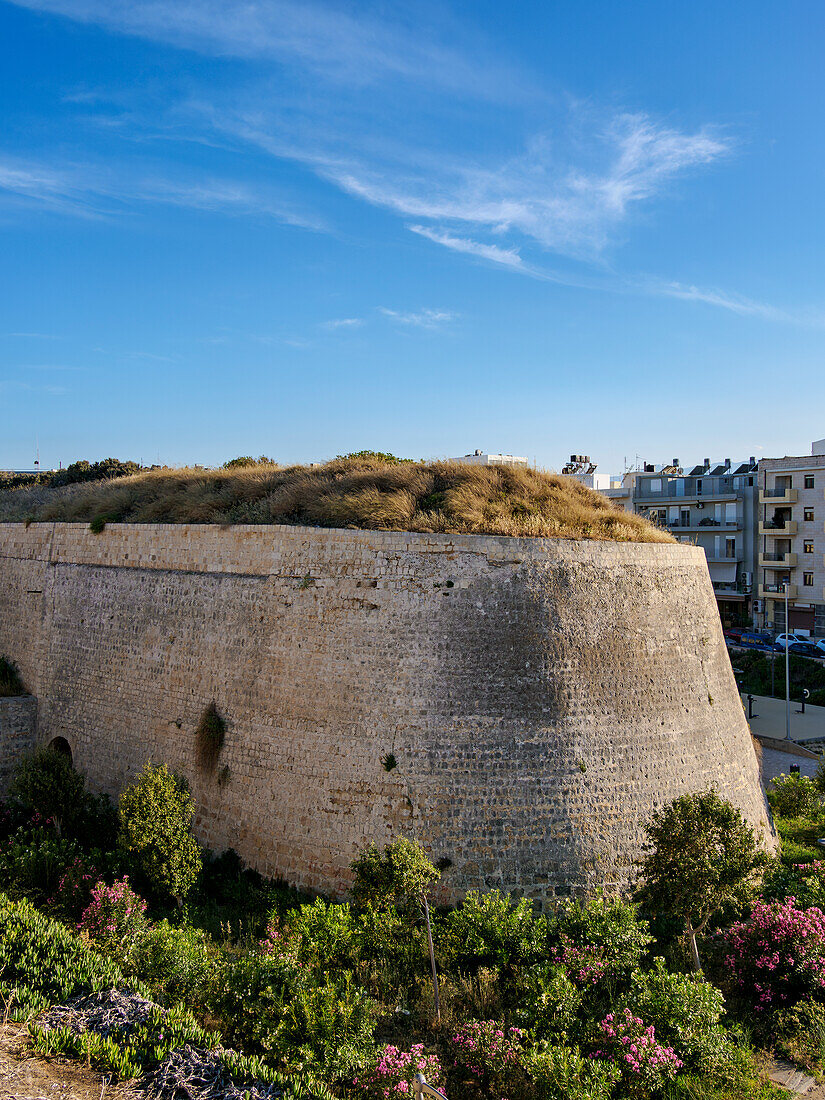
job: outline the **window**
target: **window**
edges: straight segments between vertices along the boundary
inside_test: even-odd
[[[803,586],[813,586],[814,582],[814,576],[813,572],[803,572]]]
[[[803,552],[806,554],[814,554],[814,545],[813,540],[804,540],[803,547]]]
[[[651,479],[649,483],[649,489],[651,494],[660,494],[662,490],[662,479]]]
[[[814,520],[814,508],[805,508],[803,515],[804,520],[809,522]]]
[[[680,515],[680,522],[681,526],[685,527],[690,526],[690,513],[689,509],[682,509]]]
[[[748,479],[748,487],[752,487],[754,483],[754,479],[751,475]]]
[[[804,475],[804,489],[813,489],[815,486],[815,480],[814,475]]]
[[[726,538],[725,543],[725,556],[729,559],[735,559],[736,555],[736,542],[735,538]]]
[[[696,487],[696,495],[702,495],[702,480],[697,478]]]

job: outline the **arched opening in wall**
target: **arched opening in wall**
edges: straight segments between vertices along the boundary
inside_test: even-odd
[[[72,751],[68,741],[63,736],[58,736],[51,741],[48,746],[50,750],[64,757],[69,763],[73,765]]]

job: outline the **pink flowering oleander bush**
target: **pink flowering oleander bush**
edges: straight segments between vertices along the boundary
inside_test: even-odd
[[[490,1020],[486,1021],[472,1021],[466,1024],[453,1036],[451,1044],[456,1069],[469,1077],[470,1081],[486,1093],[492,1092],[501,1097],[511,1096],[520,1092],[525,1075],[522,1064],[522,1057],[527,1033],[519,1027],[505,1027],[500,1022]]]
[[[407,1052],[389,1044],[376,1052],[375,1060],[367,1069],[353,1078],[353,1086],[368,1100],[391,1100],[399,1096],[413,1097],[413,1079],[417,1073],[423,1074],[428,1084],[439,1089],[443,1088],[442,1069],[437,1055],[425,1053],[423,1044],[415,1044]]]
[[[52,895],[47,902],[47,906],[50,910],[75,921],[79,919],[89,905],[93,888],[100,879],[100,873],[93,863],[89,863],[83,856],[77,855],[63,872]]]
[[[562,935],[560,943],[550,950],[554,960],[574,983],[580,986],[596,984],[608,973],[611,963],[605,955],[605,949],[602,945],[592,944],[575,945],[566,935]]]
[[[814,906],[825,909],[825,861],[818,861],[803,863],[793,863],[789,866],[777,860],[771,868],[765,880],[764,889],[764,899],[783,901],[794,896],[797,908],[804,909]]]
[[[145,914],[146,902],[131,889],[127,877],[108,886],[102,880],[92,888],[90,903],[84,911],[78,924],[78,930],[82,933],[103,952],[122,961],[128,960],[149,925]]]
[[[594,1051],[595,1057],[610,1061],[621,1070],[625,1087],[630,1095],[641,1096],[661,1090],[667,1082],[673,1079],[683,1064],[671,1047],[660,1044],[656,1039],[654,1025],[645,1026],[644,1021],[626,1008],[622,1012],[610,1013],[600,1022],[601,1042],[600,1048]]]
[[[790,897],[784,902],[756,902],[748,920],[735,923],[722,934],[724,945],[723,961],[736,995],[751,1003],[758,1013],[770,1012],[809,997],[825,997],[825,913],[814,906],[804,911],[797,908],[794,897]]]

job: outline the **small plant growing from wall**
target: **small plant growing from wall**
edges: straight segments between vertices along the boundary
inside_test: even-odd
[[[106,526],[107,520],[105,516],[99,515],[93,518],[90,522],[89,527],[90,532],[96,535],[102,533]]]
[[[214,771],[225,740],[226,724],[214,700],[204,710],[196,731],[197,745],[197,757],[199,766],[207,771]]]

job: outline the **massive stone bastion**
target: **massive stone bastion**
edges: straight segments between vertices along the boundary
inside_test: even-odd
[[[703,550],[685,545],[414,534],[274,526],[110,525],[96,536],[85,524],[0,524],[0,652],[15,661],[37,702],[36,738],[45,744],[62,737],[92,787],[114,793],[150,759],[186,774],[198,804],[198,837],[216,850],[233,847],[255,868],[311,889],[339,892],[347,887],[349,861],[363,844],[413,834],[447,867],[442,880],[446,897],[495,885],[538,899],[628,885],[650,811],[681,793],[713,784],[741,810],[769,845],[772,835],[752,744],[729,663]],[[227,723],[224,745],[216,765],[199,761],[196,727],[212,700]]]

